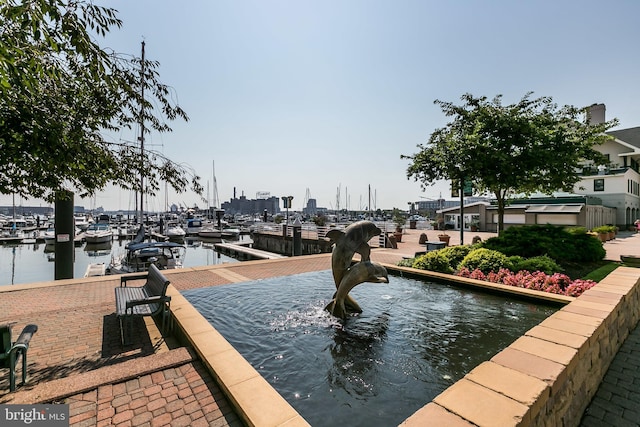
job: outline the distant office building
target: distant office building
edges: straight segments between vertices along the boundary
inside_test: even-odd
[[[417,208],[419,213],[424,214],[431,219],[435,219],[437,216],[437,211],[457,206],[461,203],[459,201],[448,201],[444,199],[439,199],[437,200],[423,200],[416,202]]]
[[[317,207],[317,203],[316,199],[309,199],[305,208],[303,208],[303,213],[306,215],[313,216],[317,215],[318,210]]]
[[[225,214],[236,215],[234,214],[247,215],[261,214],[266,210],[270,215],[274,215],[280,212],[279,202],[279,198],[274,196],[262,199],[248,199],[243,195],[238,198],[234,198],[227,202],[222,203],[221,208],[225,210]]]

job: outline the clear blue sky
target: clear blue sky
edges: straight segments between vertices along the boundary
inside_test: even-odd
[[[374,0],[270,1],[190,1],[140,0],[102,2],[116,8],[125,25],[100,43],[117,51],[139,55],[141,41],[145,39],[147,59],[159,60],[161,79],[175,89],[175,96],[190,117],[190,122],[173,122],[174,133],[148,136],[147,143],[177,162],[189,164],[211,186],[213,161],[220,201],[244,194],[251,199],[261,190],[275,196],[292,195],[294,209],[301,209],[307,188],[320,207],[335,208],[337,188],[341,188],[340,206],[355,209],[367,206],[369,185],[379,208],[407,207],[407,202],[426,198],[450,197],[447,182],[421,191],[419,184],[405,178],[408,161],[399,159],[401,154],[413,154],[446,119],[433,100],[458,101],[464,92],[491,97],[502,93],[505,103],[514,103],[530,90],[536,96],[550,96],[560,105],[586,106],[595,103],[606,103],[608,119],[618,117],[621,128],[640,126],[640,55],[638,51],[640,2],[634,0],[440,1],[378,1]],[[75,201],[86,206],[103,206],[108,209],[133,209],[133,197],[117,190],[100,193],[95,201]],[[169,202],[205,206],[194,194],[169,194]],[[164,207],[164,194],[148,202],[150,209]],[[135,131],[117,137],[134,140]]]

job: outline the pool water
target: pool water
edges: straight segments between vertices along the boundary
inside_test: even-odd
[[[186,291],[184,295],[210,322],[312,426],[396,426],[480,363],[489,359],[528,330],[556,311],[557,307],[536,304],[451,286],[390,275],[390,284],[362,283],[349,292],[365,312],[341,322],[323,310],[336,289],[330,271],[323,271]]]

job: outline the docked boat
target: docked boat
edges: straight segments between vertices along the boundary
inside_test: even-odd
[[[89,226],[84,233],[84,238],[87,243],[99,243],[110,242],[113,238],[113,232],[109,224],[105,223],[94,223]]]
[[[81,230],[83,232],[87,230],[89,226],[93,223],[88,220],[86,216],[74,216],[74,222],[75,226]]]
[[[197,233],[199,237],[206,238],[216,238],[218,239],[222,237],[222,231],[212,226],[208,227],[203,228]]]
[[[142,242],[127,245],[125,254],[119,256],[113,257],[108,268],[108,274],[118,274],[138,272],[146,272],[152,263],[161,270],[182,268],[186,249],[183,245],[173,242]]]
[[[187,220],[186,229],[186,234],[189,235],[198,235],[199,233],[202,229],[204,225],[203,220],[194,218]]]
[[[225,239],[238,240],[242,231],[238,228],[230,227],[226,228],[223,228],[221,232],[221,237]]]
[[[55,227],[51,224],[42,234],[43,239],[46,245],[47,244],[55,244]]]
[[[0,234],[0,244],[18,244],[22,242],[25,238],[24,232],[10,231],[5,231]]]
[[[167,223],[165,234],[169,239],[181,239],[185,237],[186,236],[186,232],[176,221],[172,221]]]

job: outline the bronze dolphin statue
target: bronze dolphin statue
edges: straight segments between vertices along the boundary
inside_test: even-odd
[[[362,261],[352,266],[344,276],[331,302],[324,308],[333,315],[342,319],[346,319],[347,315],[351,312],[362,312],[359,306],[350,298],[348,294],[354,287],[363,282],[380,283],[389,283],[387,271],[385,267],[377,263],[369,261]],[[351,305],[355,303],[355,308]]]
[[[364,220],[350,224],[343,231],[335,229],[329,231],[326,235],[329,239],[335,243],[332,253],[332,270],[335,284],[338,289],[344,275],[351,265],[353,257],[356,252],[361,255],[361,261],[368,261],[370,258],[370,248],[367,242],[375,236],[381,234],[381,230],[373,222]]]

